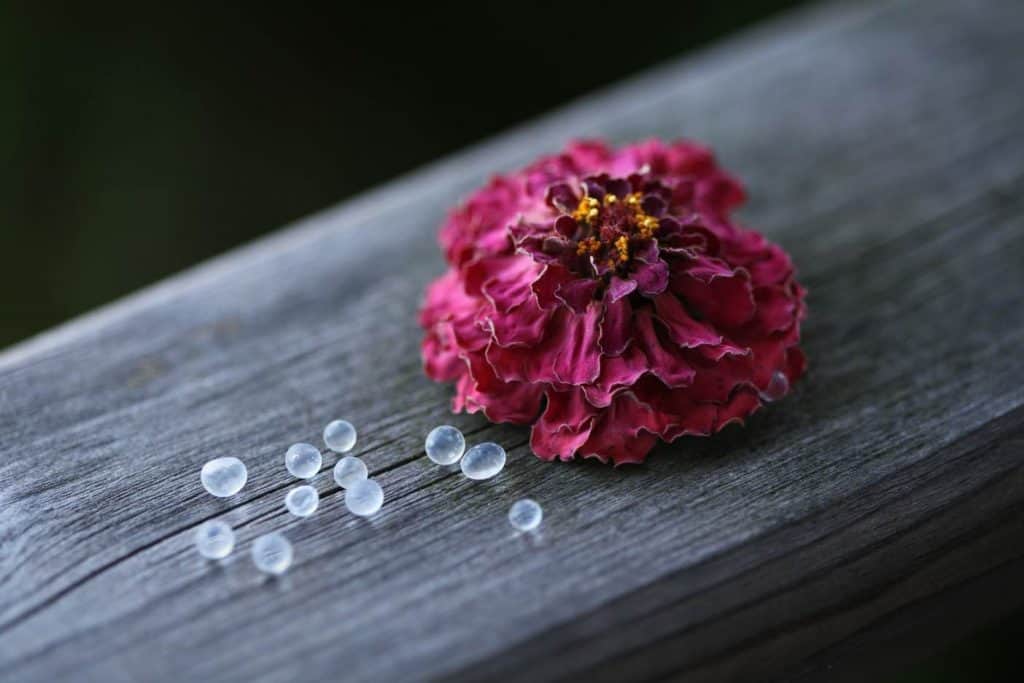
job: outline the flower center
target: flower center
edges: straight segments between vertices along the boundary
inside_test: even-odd
[[[595,264],[605,264],[609,270],[629,262],[632,249],[639,243],[650,240],[659,227],[659,220],[643,211],[640,192],[633,192],[620,199],[614,194],[605,194],[601,200],[590,196],[583,197],[571,215],[580,227],[577,242],[577,255],[591,257]]]

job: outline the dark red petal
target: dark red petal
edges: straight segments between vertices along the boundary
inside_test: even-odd
[[[499,376],[506,381],[544,382],[561,385],[581,385],[594,381],[600,373],[600,327],[598,323],[602,315],[602,308],[599,302],[592,302],[583,315],[579,315],[564,307],[557,308],[550,320],[545,338],[532,348],[515,347],[505,348],[492,343],[486,349],[487,358]]]
[[[556,291],[555,297],[581,315],[593,300],[599,285],[599,281],[592,279],[575,279],[561,284]]]
[[[595,420],[588,439],[579,448],[579,452],[585,457],[596,457],[603,462],[610,460],[616,465],[643,462],[647,454],[657,441],[654,431],[660,427],[650,409],[640,403],[630,394],[622,394],[616,398],[610,407],[601,412]]]
[[[610,280],[607,290],[610,302],[615,302],[627,296],[637,289],[637,281],[630,279],[624,279],[614,275]]]
[[[670,292],[666,292],[655,298],[654,303],[657,317],[666,327],[672,340],[681,347],[693,348],[705,345],[719,345],[723,339],[712,327],[693,318],[674,294]]]
[[[599,407],[605,407],[610,404],[614,395],[632,386],[643,374],[649,370],[649,366],[646,355],[637,345],[630,345],[621,356],[603,356],[601,364],[601,373],[593,384],[586,385],[582,388],[590,404]]]
[[[659,258],[650,263],[637,259],[637,266],[632,274],[632,279],[636,281],[638,291],[645,296],[652,297],[664,292],[668,286],[669,280],[669,269],[667,264]]]
[[[532,284],[533,291],[540,306],[547,308],[553,308],[561,303],[555,296],[559,286],[574,279],[573,275],[565,268],[558,264],[547,264]]]
[[[752,390],[743,389],[736,392],[729,402],[719,408],[717,417],[715,431],[719,430],[734,422],[742,425],[745,419],[760,407],[761,403],[756,393]]]
[[[694,277],[692,273],[674,273],[671,281],[672,289],[715,325],[727,328],[739,327],[751,319],[756,311],[756,307],[746,271],[739,270],[728,276],[713,276],[709,279]]]
[[[552,314],[550,309],[541,308],[533,298],[528,298],[521,304],[510,311],[505,315],[493,315],[488,317],[495,342],[501,346],[533,346],[540,342],[543,337]]]
[[[604,307],[605,311],[602,323],[602,332],[601,345],[603,353],[613,356],[620,355],[630,342],[633,334],[632,315],[632,307],[628,298],[615,299],[609,290],[605,293]]]
[[[696,371],[687,361],[679,349],[671,344],[663,344],[654,326],[652,317],[648,308],[636,312],[635,319],[638,339],[646,355],[650,373],[656,376],[667,385],[671,387],[688,386],[692,381]]]
[[[466,363],[473,382],[469,385],[463,385],[464,400],[468,408],[474,407],[482,410],[490,421],[497,422],[529,423],[535,419],[540,409],[543,388],[532,384],[517,382],[503,382],[495,373],[481,353],[471,353],[466,356]],[[477,411],[469,408],[469,412]]]
[[[587,402],[581,389],[573,389],[568,391],[550,391],[546,393],[547,407],[535,424],[531,433],[531,448],[536,455],[546,460],[557,458],[565,460],[571,459],[577,450],[589,437],[593,423],[593,418],[599,411]]]
[[[573,187],[569,183],[555,183],[548,187],[546,194],[546,202],[563,213],[570,213],[575,209],[578,204],[580,199]]]
[[[754,293],[757,309],[753,322],[760,333],[769,334],[787,329],[792,326],[796,319],[798,308],[797,302],[780,286],[754,288]]]

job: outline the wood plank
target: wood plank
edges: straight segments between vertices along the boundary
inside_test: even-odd
[[[431,678],[684,678],[688,680],[847,677],[895,663],[1024,603],[1024,588],[1011,579],[1024,561],[1024,307],[1023,90],[1014,86],[1024,69],[1024,6],[1006,0],[839,3],[815,8],[609,89],[0,354],[0,679],[30,681],[72,676],[90,680],[401,680]],[[428,382],[419,371],[416,310],[423,285],[443,269],[433,235],[445,209],[492,171],[513,167],[580,134],[618,140],[684,134],[708,141],[752,189],[745,219],[790,249],[811,292],[804,340],[812,370],[792,397],[719,437],[662,447],[642,468],[542,464],[527,451],[525,430],[447,413],[450,390]],[[288,443],[316,439],[325,422],[342,414],[360,428],[359,451],[386,489],[385,508],[369,522],[345,514],[327,459],[316,483],[324,498],[315,518],[293,522],[281,502],[292,482],[281,466]],[[492,482],[474,483],[428,462],[421,452],[425,431],[443,421],[461,426],[473,441],[498,440],[510,448],[509,468]],[[250,482],[237,500],[213,500],[198,486],[198,468],[211,455],[237,454],[249,464]],[[280,528],[295,543],[296,565],[280,582],[260,578],[246,554],[254,536]],[[201,562],[190,545],[197,523],[224,518],[239,530],[240,548],[220,567]],[[508,505],[525,494],[544,503],[546,520],[539,538],[515,538],[504,519]]]

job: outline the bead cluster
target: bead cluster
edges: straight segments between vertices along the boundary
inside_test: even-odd
[[[507,457],[504,448],[493,442],[476,444],[466,452],[465,436],[456,428],[446,424],[432,429],[425,439],[425,452],[429,459],[440,465],[459,465],[463,474],[473,481],[493,478],[504,468]],[[367,465],[357,456],[345,455],[333,466],[333,479],[344,492],[344,502],[350,513],[368,518],[381,509],[385,495],[379,483],[370,477]],[[205,490],[215,497],[229,497],[241,491],[247,481],[247,469],[242,461],[234,457],[221,457],[209,461],[201,468],[200,479]],[[293,552],[291,544],[281,533],[273,532],[258,537],[252,544],[251,553],[254,564],[260,571],[274,575],[283,574],[292,564]],[[220,560],[230,555],[235,546],[235,533],[230,525],[220,520],[211,520],[200,525],[196,531],[195,544],[200,555],[210,560]],[[297,479],[312,480],[323,466],[323,455],[319,449],[309,443],[295,443],[285,451],[285,469]],[[314,485],[304,484],[290,489],[284,499],[285,508],[294,516],[304,518],[314,515],[319,506],[320,497]],[[354,449],[357,437],[354,425],[344,420],[334,420],[324,428],[323,439],[328,449],[340,455]],[[539,525],[542,517],[541,508],[534,500],[524,499],[515,503],[509,513],[509,521],[518,531],[531,531]]]

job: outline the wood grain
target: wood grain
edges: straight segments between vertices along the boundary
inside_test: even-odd
[[[630,80],[136,294],[0,354],[0,680],[319,680],[520,679],[851,680],[907,662],[1024,602],[1024,403],[1024,134],[1024,6],[1008,0],[825,4]],[[812,369],[793,396],[758,415],[747,428],[660,448],[643,468],[543,464],[528,453],[526,430],[448,414],[449,390],[426,381],[419,369],[416,311],[422,287],[443,268],[433,235],[445,209],[486,177],[585,134],[617,140],[687,135],[707,141],[748,184],[753,198],[743,217],[790,250],[811,293],[804,340]],[[318,441],[323,424],[341,415],[358,425],[360,453],[386,489],[384,510],[368,522],[347,514],[330,476],[331,454],[315,482],[324,499],[316,516],[298,522],[284,511],[284,449],[295,440]],[[444,421],[465,429],[471,441],[500,440],[511,453],[505,473],[481,484],[431,464],[421,453],[426,431]],[[205,459],[229,453],[246,460],[251,478],[240,496],[218,501],[202,492],[197,473]],[[247,557],[253,537],[280,529],[295,543],[296,564],[281,581],[264,580]],[[197,524],[217,517],[235,525],[241,545],[222,565],[201,562],[190,544]],[[537,537],[515,537],[504,518],[509,504],[525,494],[543,502],[546,521]]]

